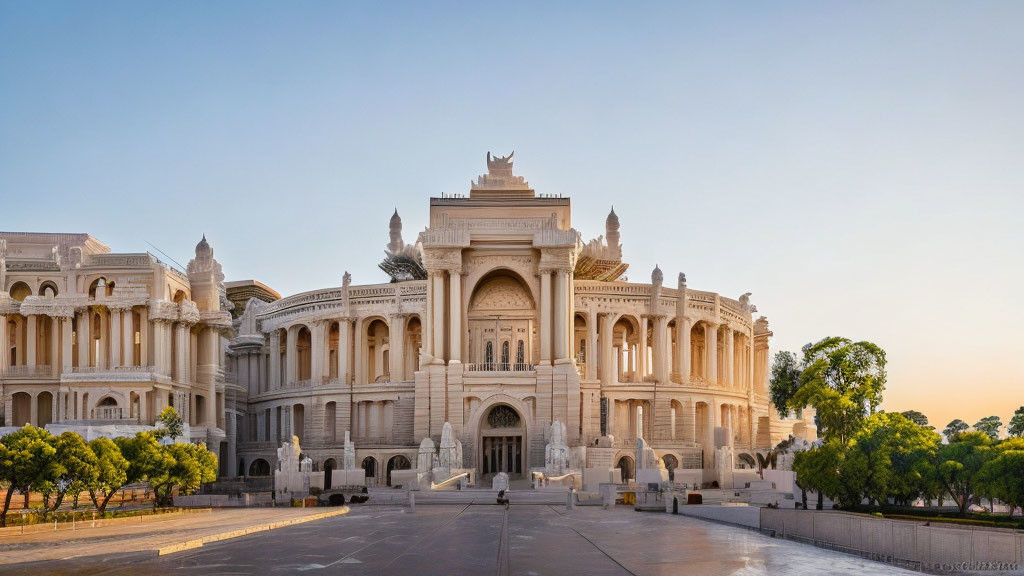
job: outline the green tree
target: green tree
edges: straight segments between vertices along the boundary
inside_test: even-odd
[[[856,433],[846,451],[840,471],[840,480],[843,490],[840,496],[843,505],[857,504],[865,497],[871,504],[886,503],[891,497],[898,503],[906,505],[919,496],[931,496],[935,491],[931,480],[934,476],[933,462],[940,437],[929,427],[921,426],[900,414],[892,413],[876,413],[865,420],[861,429]]]
[[[997,440],[999,431],[1002,425],[1001,419],[997,416],[988,416],[978,421],[973,427],[977,431],[985,433],[993,440]]]
[[[903,416],[920,426],[928,427],[929,423],[927,416],[920,412],[916,410],[908,410],[901,413]]]
[[[56,498],[51,510],[57,510],[63,502],[65,495],[69,492],[75,495],[75,501],[77,504],[77,496],[81,491],[86,490],[95,483],[98,477],[98,462],[96,456],[88,444],[84,440],[82,436],[74,432],[68,431],[56,437],[54,442],[56,452],[50,479],[56,487]]]
[[[128,463],[126,484],[145,481],[155,488],[156,484],[162,482],[173,462],[173,458],[170,457],[159,443],[152,432],[140,432],[133,437],[117,438],[115,442],[120,450],[122,455]],[[161,504],[155,500],[154,505]]]
[[[173,488],[177,486],[179,494],[186,495],[193,493],[204,483],[216,480],[217,464],[217,457],[203,446],[191,444],[172,444],[162,447],[167,460],[167,467],[161,470],[158,475],[149,478],[159,502],[164,505],[170,504]]]
[[[5,527],[8,512],[14,491],[20,491],[26,495],[31,488],[53,477],[53,468],[56,449],[53,444],[53,437],[45,430],[26,425],[24,428],[0,438],[0,481],[7,485],[7,489],[2,509],[0,509],[0,527]]]
[[[827,496],[833,500],[841,493],[841,485],[839,479],[839,469],[842,463],[842,450],[837,442],[833,441],[809,450],[799,451],[794,454],[793,469],[796,474],[796,482],[803,492],[810,491],[817,492],[817,502],[816,509],[823,510],[823,497]],[[806,508],[806,494],[803,494],[803,501]]]
[[[939,446],[937,450],[935,471],[937,479],[945,491],[953,497],[957,504],[960,514],[965,515],[971,497],[976,493],[979,473],[984,465],[992,456],[992,439],[987,433],[976,431],[966,431],[955,435],[950,443]]]
[[[960,433],[969,429],[970,427],[967,423],[960,419],[954,419],[946,425],[942,433],[948,442],[953,442],[953,437]]]
[[[184,424],[182,419],[176,410],[172,407],[168,405],[161,413],[158,418],[158,422],[159,426],[155,432],[156,438],[161,438],[168,437],[172,440],[183,436],[184,430]]]
[[[124,457],[118,445],[113,441],[107,438],[97,438],[89,442],[89,446],[97,458],[97,477],[88,487],[91,500],[99,512],[103,513],[111,497],[128,483],[128,475],[129,463]]]
[[[1017,507],[1024,507],[1024,438],[1012,437],[994,445],[992,458],[983,465],[978,475],[977,482],[979,492],[991,499],[998,499],[1009,505],[1011,517]]]
[[[876,410],[881,401],[886,379],[886,358],[884,350],[871,342],[854,342],[846,338],[830,337],[803,347],[803,370],[800,377],[801,384],[789,403],[791,408],[799,410],[811,405],[816,409],[820,432],[825,440],[837,440],[842,446],[860,426],[863,419]]]
[[[1014,413],[1009,422],[1008,429],[1008,435],[1012,437],[1024,437],[1024,406],[1020,406]]]
[[[772,366],[769,387],[769,393],[770,401],[779,415],[785,417],[790,410],[789,404],[800,385],[800,377],[802,370],[798,363],[796,355],[791,352],[781,351],[775,354]]]

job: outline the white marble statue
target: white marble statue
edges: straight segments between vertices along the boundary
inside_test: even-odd
[[[350,470],[355,469],[355,448],[350,436],[350,432],[346,430],[344,442],[344,470]]]
[[[418,453],[417,468],[419,472],[429,474],[434,467],[435,453],[435,445],[432,439],[428,437],[421,441]]]
[[[569,447],[567,443],[567,433],[566,426],[562,422],[555,420],[550,427],[549,441],[545,449],[545,474],[549,476],[559,476],[565,474],[569,463]]]
[[[278,463],[274,475],[274,487],[277,494],[295,497],[303,497],[309,494],[310,486],[322,486],[324,472],[313,472],[311,459],[307,457],[303,458],[297,436],[293,436],[291,442],[285,442],[277,451]]]

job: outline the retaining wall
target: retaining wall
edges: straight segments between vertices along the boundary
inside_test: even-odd
[[[897,520],[833,511],[821,511],[760,508],[760,528],[774,531],[775,535],[899,564],[908,565],[931,571],[987,570],[995,568],[1003,570],[1018,570],[1024,567],[1024,534],[1010,530],[994,528],[943,525],[921,521]]]

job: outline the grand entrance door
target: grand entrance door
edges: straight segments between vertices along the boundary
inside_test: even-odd
[[[483,474],[491,474],[505,471],[511,477],[521,476],[523,471],[522,467],[523,437],[516,434],[516,436],[486,436],[482,437],[483,463]]]
[[[482,419],[479,439],[480,455],[478,466],[481,477],[485,481],[500,472],[506,472],[511,479],[523,478],[527,471],[527,439],[523,421],[517,411],[508,405],[501,404],[494,406]]]

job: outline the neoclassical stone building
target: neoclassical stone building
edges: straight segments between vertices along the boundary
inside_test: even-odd
[[[377,485],[389,483],[391,470],[410,467],[423,437],[438,441],[445,421],[462,442],[464,465],[484,478],[500,470],[524,478],[530,468],[544,466],[545,434],[554,420],[565,423],[569,442],[589,467],[618,466],[631,478],[637,437],[643,437],[669,469],[711,469],[715,444],[730,443],[737,455],[766,449],[792,433],[813,438],[813,421],[779,418],[767,398],[770,329],[744,295],[737,299],[689,288],[681,273],[675,286],[664,286],[662,270],[655,268],[648,283],[625,282],[617,214],[609,213],[605,235],[585,244],[572,226],[570,198],[537,194],[522,177],[513,175],[511,157],[488,158],[488,172],[471,184],[469,194],[430,198],[430,220],[413,245],[404,243],[399,213],[392,215],[386,260],[380,265],[393,281],[374,285],[352,285],[346,272],[340,286],[284,297],[253,280],[226,284],[205,238],[184,275],[147,254],[116,254],[86,235],[0,234],[6,243],[0,340],[11,344],[3,359],[4,423],[149,425],[162,407],[173,404],[186,414],[191,437],[220,447],[222,476],[268,476],[280,443],[294,435],[327,478],[343,462],[344,434],[351,432],[358,462]]]

